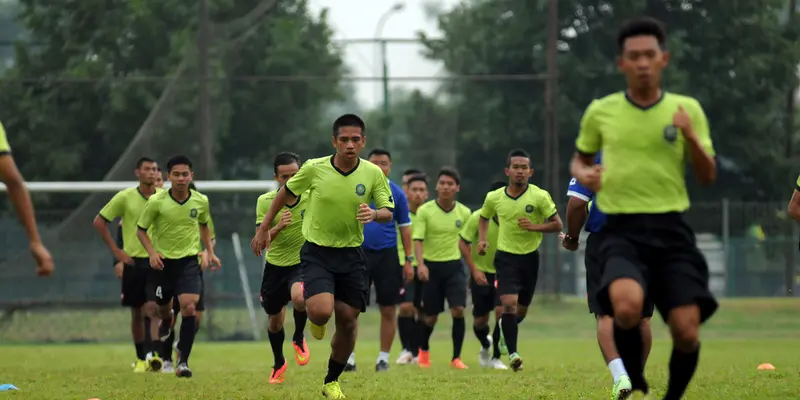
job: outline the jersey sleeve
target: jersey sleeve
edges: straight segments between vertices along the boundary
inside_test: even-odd
[[[316,172],[315,162],[305,162],[295,175],[285,184],[285,188],[293,197],[297,197],[304,192],[309,189],[311,185]]]
[[[694,132],[702,147],[711,157],[715,156],[715,152],[712,141],[708,121],[703,109],[699,102],[695,100],[691,103],[693,106],[690,112],[690,117],[692,121],[692,125]]]
[[[405,194],[402,190],[393,190],[394,194],[393,196],[395,205],[394,210],[393,217],[398,227],[409,226],[411,225],[410,213],[407,198]]]
[[[493,194],[495,192],[489,192],[486,196],[482,206],[480,210],[480,217],[488,220],[495,216],[496,214],[495,198]]]
[[[11,150],[7,137],[6,132],[1,122],[0,124],[0,155],[8,154],[12,151]]]
[[[376,167],[374,187],[371,194],[372,200],[375,206],[375,209],[380,209],[385,208],[393,211],[395,207],[395,200],[390,187],[388,179],[384,176],[382,171]]]
[[[138,228],[144,230],[148,230],[152,225],[158,216],[159,214],[159,205],[160,203],[156,200],[155,202],[151,197],[151,200],[148,200],[142,213],[137,223]]]
[[[199,211],[198,218],[198,223],[204,225],[208,225],[211,219],[210,208],[210,204],[209,200],[207,196],[202,196],[204,204]]]
[[[558,213],[557,208],[549,193],[544,190],[539,198],[539,209],[541,213],[546,219],[550,219]]]
[[[573,177],[569,183],[567,194],[568,197],[573,197],[578,198],[586,202],[591,201],[594,196],[594,192],[586,188],[578,182],[576,178]]]
[[[480,217],[479,214],[474,214],[469,217],[466,222],[463,226],[459,233],[461,239],[468,243],[473,243],[477,241],[478,237],[478,221]]]
[[[99,211],[98,215],[106,221],[110,222],[115,219],[123,216],[125,208],[124,200],[125,196],[123,192],[119,192]]]
[[[414,224],[412,226],[412,236],[413,240],[417,240],[422,241],[425,239],[426,233],[427,217],[428,219],[426,207],[418,210],[417,217]]]
[[[602,145],[602,136],[595,122],[596,118],[597,101],[593,101],[587,108],[581,120],[579,133],[576,142],[576,148],[578,152],[585,154],[594,154],[600,152]]]
[[[257,201],[256,208],[256,226],[259,226],[263,221],[270,207],[272,202],[272,198],[268,196],[260,196]]]

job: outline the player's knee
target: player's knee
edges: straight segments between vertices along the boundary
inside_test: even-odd
[[[451,307],[451,316],[454,318],[464,318],[464,307],[461,306]]]
[[[635,300],[626,299],[613,304],[614,313],[614,317],[617,323],[624,329],[630,329],[638,325],[641,320],[641,303],[637,303]]]
[[[282,328],[283,330],[283,319],[281,314],[276,314],[278,315],[269,315],[268,320],[268,328],[269,332],[274,332],[272,333],[279,332]]]
[[[425,315],[423,319],[424,324],[431,327],[436,325],[438,321],[438,315]]]
[[[651,336],[652,335],[650,318],[642,318],[641,322],[640,323],[640,329],[643,337]]]
[[[502,312],[505,314],[516,314],[517,310],[517,306],[516,302],[512,302],[511,301],[507,302],[502,303]]]
[[[695,347],[699,340],[699,329],[700,321],[699,310],[694,306],[687,306],[674,309],[670,313],[667,321],[675,346],[682,351],[692,351]]]
[[[144,312],[144,308],[142,307],[132,307],[131,310],[131,317],[133,321],[138,321],[143,320],[146,314]]]
[[[191,302],[185,302],[187,303],[182,303],[181,306],[180,312],[182,316],[195,316],[197,311],[196,312],[196,307],[195,303]]]
[[[396,308],[393,306],[381,306],[380,308],[380,312],[382,319],[387,320],[394,320],[394,319],[396,315]]]
[[[413,317],[415,309],[414,308],[413,303],[410,302],[406,303],[401,303],[398,309],[398,316],[403,317]]]
[[[480,329],[484,328],[488,326],[489,318],[488,314],[484,316],[476,317],[475,317],[473,321],[475,321],[473,323],[474,327]]]

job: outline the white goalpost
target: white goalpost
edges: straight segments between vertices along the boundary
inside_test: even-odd
[[[32,193],[85,193],[89,194],[106,193],[112,194],[125,189],[135,187],[140,184],[136,181],[77,181],[73,182],[60,181],[56,182],[26,182],[27,189]],[[279,188],[278,182],[272,180],[230,180],[226,181],[194,181],[202,193],[230,193],[234,192],[243,193],[265,193]],[[253,301],[246,268],[245,255],[241,247],[241,242],[238,233],[234,232],[231,238],[234,251],[233,255],[237,262],[244,303],[248,311],[253,336],[255,340],[260,340],[260,330],[258,326],[256,307]],[[7,187],[0,182],[0,192],[7,192]],[[164,186],[165,190],[170,187],[170,182],[166,181]]]

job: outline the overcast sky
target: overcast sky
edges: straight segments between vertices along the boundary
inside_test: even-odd
[[[425,0],[407,0],[403,1],[383,0],[309,0],[312,12],[316,14],[323,8],[329,9],[329,20],[335,31],[335,39],[364,39],[376,37],[377,23],[382,15],[398,3],[404,4],[403,10],[394,13],[387,20],[380,37],[389,39],[394,38],[415,38],[418,31],[423,31],[434,37],[440,36],[435,22],[427,18],[424,11]],[[442,66],[429,62],[420,56],[421,44],[388,44],[387,49],[390,76],[411,77],[423,76],[427,77],[441,75]],[[344,46],[345,60],[354,76],[381,76],[381,67],[377,45],[369,44],[348,44]],[[359,101],[365,106],[373,107],[381,103],[381,81],[357,81],[355,84]],[[402,86],[430,91],[437,85],[433,81],[399,81],[391,84],[392,87]],[[458,0],[437,0],[445,9],[457,4]]]

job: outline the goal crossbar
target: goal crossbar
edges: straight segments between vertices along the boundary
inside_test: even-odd
[[[55,182],[26,182],[26,186],[30,192],[70,193],[87,193],[114,192],[129,188],[138,186],[139,182],[133,181],[76,181],[72,182],[64,181],[59,181]],[[264,192],[277,189],[279,186],[277,182],[273,180],[229,180],[227,181],[194,181],[198,188],[203,192]],[[6,192],[7,188],[4,184],[0,183],[0,192]],[[171,185],[169,181],[166,181],[164,187],[168,189]]]

